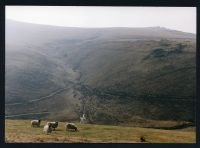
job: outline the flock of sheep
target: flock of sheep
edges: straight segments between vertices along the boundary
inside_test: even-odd
[[[43,129],[44,133],[49,134],[50,133],[58,127],[58,122],[57,121],[55,122],[47,122]],[[69,130],[78,131],[78,130],[75,124],[73,123],[66,123],[65,128],[66,126],[66,130]],[[42,120],[32,120],[31,122],[31,126],[34,127],[40,127],[41,121]]]

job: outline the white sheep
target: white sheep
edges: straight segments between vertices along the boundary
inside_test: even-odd
[[[47,134],[48,134],[52,132],[52,130],[51,123],[48,123],[44,126],[43,131]]]
[[[31,122],[31,126],[33,127],[37,126],[35,127],[39,127],[41,122],[41,120],[32,120]]]

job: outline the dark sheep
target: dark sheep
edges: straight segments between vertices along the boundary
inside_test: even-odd
[[[78,131],[78,130],[75,124],[73,123],[67,123],[66,126],[66,130],[71,130]]]
[[[52,129],[55,130],[55,128],[59,127],[58,126],[58,122],[57,121],[55,122],[47,122],[50,123]]]

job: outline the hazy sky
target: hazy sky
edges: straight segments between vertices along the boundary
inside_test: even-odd
[[[74,27],[147,27],[158,26],[165,27],[171,29],[178,30],[186,32],[196,33],[196,7],[98,7],[74,6],[6,6],[6,18],[21,21],[40,24],[44,24],[61,26]]]

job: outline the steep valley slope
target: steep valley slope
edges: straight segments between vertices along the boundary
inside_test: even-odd
[[[196,38],[194,34],[186,33],[159,27],[133,28],[84,28],[62,27],[39,25],[6,20],[6,60],[5,109],[6,117],[25,118],[43,118],[63,121],[76,120],[85,112],[87,118],[90,123],[117,124],[143,122],[147,120],[184,121],[195,122],[196,74]],[[40,113],[35,115],[23,116],[16,116],[22,114],[27,114],[30,113]]]

